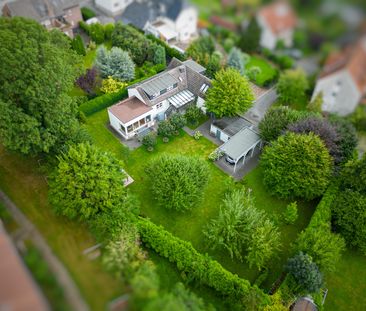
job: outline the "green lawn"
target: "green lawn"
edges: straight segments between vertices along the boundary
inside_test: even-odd
[[[262,86],[268,81],[272,80],[277,74],[277,69],[274,67],[264,59],[260,57],[256,56],[251,56],[249,60],[245,65],[245,69],[248,70],[253,67],[259,67],[261,71],[257,76],[255,82],[257,85]]]
[[[52,249],[65,265],[71,274],[80,289],[81,292],[92,310],[104,310],[109,301],[123,293],[122,284],[109,274],[104,271],[99,260],[91,261],[82,254],[83,250],[95,244],[95,242],[84,225],[67,220],[61,217],[54,215],[47,200],[47,193],[48,189],[45,175],[38,171],[39,165],[37,159],[33,159],[8,152],[0,145],[0,187],[38,228]]]
[[[325,310],[333,311],[354,310],[365,310],[366,302],[366,257],[358,252],[349,250],[346,250],[337,266],[336,271],[326,276],[328,294],[325,303]]]
[[[358,132],[358,144],[357,149],[360,155],[364,155],[362,154],[366,153],[366,132]]]
[[[89,117],[86,126],[96,143],[104,149],[112,152],[125,162],[127,171],[135,181],[129,188],[133,192],[138,195],[141,205],[141,214],[149,217],[154,222],[162,225],[168,230],[182,239],[190,241],[200,252],[209,254],[216,259],[227,269],[253,282],[259,274],[258,270],[248,268],[247,264],[231,259],[225,252],[209,250],[202,231],[209,219],[218,215],[220,204],[231,178],[213,164],[207,160],[207,155],[217,147],[213,143],[202,137],[198,142],[183,132],[181,132],[179,137],[175,137],[167,143],[160,141],[153,152],[149,152],[143,147],[130,152],[128,157],[123,145],[119,141],[107,128],[108,117],[106,111],[101,111]],[[148,181],[144,172],[145,165],[152,159],[163,153],[190,155],[196,155],[208,161],[211,177],[202,203],[190,212],[182,213],[167,210],[159,205],[153,200]],[[305,228],[311,217],[315,203],[299,203],[299,218],[295,225],[281,225],[283,244],[281,255],[270,263],[271,268],[268,279],[264,285],[267,289],[281,273],[283,266],[289,254],[290,243],[294,241],[301,230]],[[256,198],[258,208],[266,210],[272,219],[278,219],[280,214],[289,202],[281,201],[269,196],[262,184],[262,170],[258,167],[245,178],[245,182],[253,191]]]

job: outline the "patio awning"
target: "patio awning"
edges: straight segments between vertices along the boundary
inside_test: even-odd
[[[237,162],[239,159],[245,155],[257,145],[261,141],[260,137],[256,132],[249,128],[244,128],[236,134],[230,138],[227,142],[220,146],[219,149],[223,151],[227,155]]]
[[[179,108],[190,102],[194,100],[195,97],[193,93],[192,93],[188,90],[184,90],[173,96],[167,99],[175,108]]]

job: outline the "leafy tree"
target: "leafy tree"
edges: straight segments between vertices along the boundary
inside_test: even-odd
[[[112,34],[112,45],[118,47],[129,52],[132,59],[137,66],[141,66],[148,58],[148,54],[149,48],[152,43],[149,39],[146,38],[143,34],[133,27],[129,25],[124,25],[120,23],[115,24],[115,28]]]
[[[320,113],[322,112],[323,98],[323,93],[321,92],[317,94],[317,96],[312,100],[314,101],[310,101],[307,107],[308,110],[313,112]]]
[[[162,136],[163,137],[168,137],[172,135],[174,130],[174,127],[169,120],[165,120],[158,123],[158,135]]]
[[[86,51],[85,48],[84,43],[80,35],[78,33],[71,42],[72,48],[80,55],[84,56],[86,55]]]
[[[329,183],[332,171],[332,159],[321,139],[312,133],[308,134],[296,134],[291,132],[279,137],[277,141],[273,142],[271,146],[266,146],[261,157],[261,164],[264,170],[264,182],[267,188],[272,194],[282,198],[303,198],[310,200],[320,196],[325,190]]]
[[[81,75],[76,81],[75,84],[81,88],[84,92],[91,96],[95,95],[96,88],[99,86],[99,82],[96,68],[92,67],[91,69],[87,69],[85,74]]]
[[[280,74],[279,80],[277,86],[278,100],[283,104],[289,105],[291,104],[302,103],[306,98],[306,91],[309,87],[309,85],[305,73],[300,69],[296,69],[294,70],[290,69]]]
[[[261,34],[261,30],[259,26],[255,17],[252,17],[246,29],[241,35],[239,42],[239,46],[243,51],[248,53],[252,53],[258,50],[259,46],[260,38]]]
[[[357,146],[358,142],[356,129],[354,127],[351,122],[344,118],[334,115],[330,115],[329,120],[330,124],[334,127],[337,133],[337,143],[339,150],[339,155],[342,162],[347,162],[347,160],[351,159]]]
[[[297,204],[296,202],[291,202],[293,203],[288,204],[283,214],[284,219],[287,224],[292,224],[296,221],[298,217],[298,213]]]
[[[148,52],[149,56],[148,57],[150,61],[154,64],[166,64],[166,52],[164,47],[158,44],[154,43],[149,46]]]
[[[145,254],[140,247],[139,236],[138,232],[135,226],[129,225],[121,228],[119,235],[117,239],[109,242],[105,247],[102,259],[103,264],[107,270],[112,272],[118,277],[126,280],[130,279],[133,275],[139,268],[145,258]]]
[[[199,204],[202,199],[202,193],[208,182],[209,176],[209,169],[207,164],[205,161],[195,157],[189,157],[177,155],[171,155],[165,154],[157,158],[153,159],[147,167],[146,172],[151,182],[151,189],[154,196],[160,205],[164,206],[169,209],[174,209],[180,211],[188,210]]]
[[[173,114],[169,121],[171,121],[170,122],[174,129],[174,131],[177,131],[182,128],[186,125],[187,121],[184,115],[177,113],[175,114]]]
[[[242,76],[244,73],[244,65],[243,60],[242,53],[238,48],[234,47],[233,47],[230,52],[228,56],[227,66],[231,68],[233,68],[239,71]]]
[[[109,154],[88,143],[83,143],[78,145],[69,147],[68,152],[59,157],[59,163],[55,171],[51,176],[49,184],[50,187],[49,196],[50,201],[57,213],[68,217],[72,219],[86,220],[91,219],[102,212],[106,212],[123,205],[125,197],[125,190],[123,186],[124,175],[122,171],[122,164]]]
[[[307,116],[307,114],[299,111],[293,110],[286,106],[278,107],[269,109],[259,124],[259,129],[261,138],[266,142],[270,142],[275,140],[282,134],[283,134],[287,127],[291,124]]]
[[[202,110],[195,105],[192,105],[187,109],[185,113],[185,117],[189,123],[190,123],[197,126],[198,122],[203,115],[203,114]]]
[[[135,74],[135,65],[130,57],[128,53],[117,47],[113,47],[109,53],[104,46],[98,47],[95,64],[98,69],[101,73],[102,77],[108,77],[110,76],[117,79],[121,81],[129,81],[133,79]]]
[[[254,207],[254,201],[250,190],[236,190],[231,192],[226,195],[218,217],[211,220],[204,232],[211,248],[223,248],[230,254],[231,258],[237,258],[243,261],[242,252],[247,251],[246,259],[251,267],[254,265],[260,269],[274,254],[278,250],[280,243],[280,237],[277,229],[272,222],[268,220],[264,213]]]
[[[251,88],[249,82],[246,77],[241,76],[237,70],[233,69],[225,69],[227,70],[222,70],[217,73],[214,80],[212,80],[212,86],[208,89],[205,103],[207,110],[215,114],[218,119],[224,116],[233,116],[238,113],[242,113],[248,110],[252,105],[254,100],[254,96]]]
[[[297,283],[301,288],[307,292],[314,293],[318,292],[322,286],[323,278],[321,273],[318,267],[312,260],[310,256],[301,252],[300,251],[297,255],[289,259],[286,266],[286,270],[292,275]]]
[[[338,137],[337,133],[335,129],[326,119],[322,119],[317,117],[308,117],[291,124],[288,126],[288,130],[295,133],[302,134],[306,134],[313,133],[319,137],[323,141],[329,152],[332,157],[333,157],[335,164],[339,164],[343,160],[341,156],[337,142],[338,141]]]
[[[186,56],[191,58],[202,65],[205,66],[207,65],[210,59],[210,55],[214,52],[215,48],[215,43],[212,37],[210,36],[203,36],[193,41],[190,45],[185,52]]]
[[[104,26],[98,22],[99,23],[94,23],[90,25],[88,25],[88,34],[91,38],[96,44],[100,44],[104,43],[105,39],[105,33]]]
[[[213,52],[206,67],[206,75],[210,78],[212,79],[219,70],[222,69],[222,54],[218,51],[214,51],[216,52]]]
[[[104,93],[107,94],[115,93],[119,91],[123,88],[127,86],[127,83],[119,81],[110,76],[107,78],[102,80],[102,86],[100,90]]]
[[[66,141],[72,138],[74,134],[78,132],[77,107],[75,98],[67,96],[80,72],[80,58],[70,48],[70,41],[66,36],[58,31],[49,32],[37,22],[19,17],[12,18],[0,18],[0,107],[0,137],[3,144],[6,148],[26,154],[33,154],[57,150]]]
[[[345,242],[343,238],[339,235],[331,232],[329,226],[324,224],[315,228],[308,228],[302,232],[296,242],[296,250],[304,252],[310,255],[315,263],[317,264],[321,271],[328,272],[334,271],[337,263],[341,257],[342,252],[345,250]]]

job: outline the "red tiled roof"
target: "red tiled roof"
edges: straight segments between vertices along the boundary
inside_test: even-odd
[[[116,117],[121,121],[124,123],[126,123],[152,110],[152,108],[144,104],[141,100],[134,96],[131,97],[126,99],[109,108],[109,111]]]
[[[238,28],[236,24],[230,21],[224,19],[219,16],[218,16],[215,15],[210,17],[210,22],[215,25],[219,26],[232,31],[236,31],[237,29]]]
[[[332,74],[340,70],[347,70],[351,76],[355,83],[358,88],[362,93],[366,91],[366,37],[362,37],[356,44],[352,46],[348,46],[340,52],[335,52],[330,55],[327,59],[320,75],[321,78]]]
[[[271,29],[273,33],[277,34],[285,30],[291,29],[295,27],[297,23],[297,17],[295,13],[290,6],[286,1],[276,1],[260,9],[259,13],[263,18]]]

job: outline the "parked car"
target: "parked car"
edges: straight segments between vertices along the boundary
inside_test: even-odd
[[[235,163],[234,158],[233,160],[230,156],[226,156],[225,158],[226,162],[227,162],[231,165],[235,165]]]

